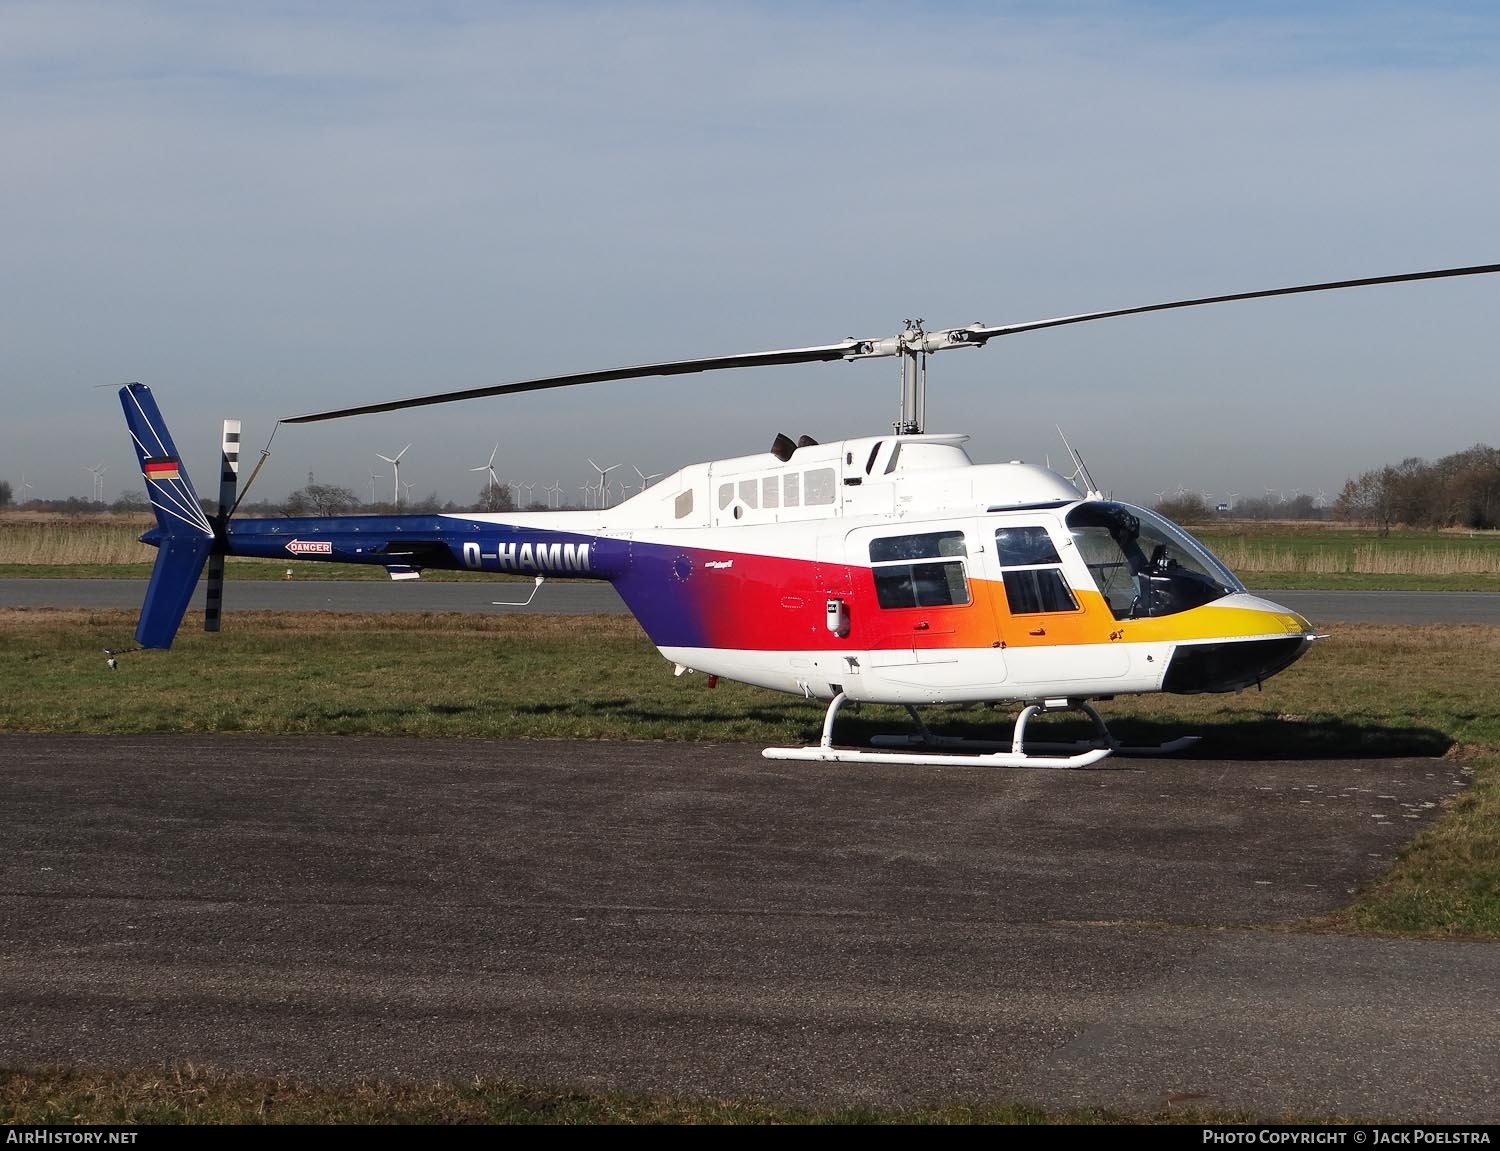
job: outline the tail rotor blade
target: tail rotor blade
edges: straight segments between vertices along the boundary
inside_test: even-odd
[[[220,531],[237,502],[237,495],[241,430],[241,420],[226,419],[223,424],[220,483],[216,521]],[[216,633],[220,630],[225,561],[223,550],[217,546],[208,561],[204,623],[204,632]]]

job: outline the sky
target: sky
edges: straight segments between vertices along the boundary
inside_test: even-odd
[[[106,499],[143,488],[113,389],[131,379],[150,384],[202,494],[211,494],[221,419],[240,417],[251,462],[283,415],[573,371],[888,336],[918,316],[930,327],[1003,323],[1187,297],[1500,260],[1500,10],[1481,3],[896,3],[315,4],[0,3],[0,477],[37,498],[87,497],[102,463]],[[1063,461],[1060,425],[1106,491],[1149,503],[1161,492],[1328,494],[1364,469],[1500,441],[1500,275],[1226,305],[1021,334],[929,361],[928,431],[969,432],[975,460]],[[777,431],[825,440],[887,432],[897,413],[898,361],[879,359],[616,383],[279,429],[253,498],[282,498],[309,478],[390,498],[389,456],[410,441],[401,474],[417,496],[472,500],[493,447],[504,478],[579,491],[592,459],[656,474],[696,461],[766,451]]]

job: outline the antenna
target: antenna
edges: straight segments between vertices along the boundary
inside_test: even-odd
[[[377,457],[393,465],[393,502],[399,511],[401,487],[401,482],[399,478],[399,462],[406,452],[413,445],[409,442],[394,458],[385,456],[376,452]]]
[[[1088,470],[1080,454],[1072,448],[1059,425],[1054,425],[1063,441],[1064,445],[1075,465],[1075,472],[1068,477],[1071,482],[1081,478],[1086,486],[1086,497],[1093,499],[1103,499],[1102,493],[1098,488]]]

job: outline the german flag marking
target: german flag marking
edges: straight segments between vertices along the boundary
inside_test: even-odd
[[[159,482],[180,479],[179,461],[171,458],[144,461],[143,474],[146,480]]]

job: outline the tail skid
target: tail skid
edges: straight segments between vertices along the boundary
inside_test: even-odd
[[[126,422],[137,452],[148,496],[156,516],[157,527],[143,536],[141,540],[158,547],[158,556],[150,578],[136,634],[137,643],[143,648],[169,648],[190,602],[205,562],[215,546],[215,528],[204,512],[148,386],[134,382],[119,389]]]

